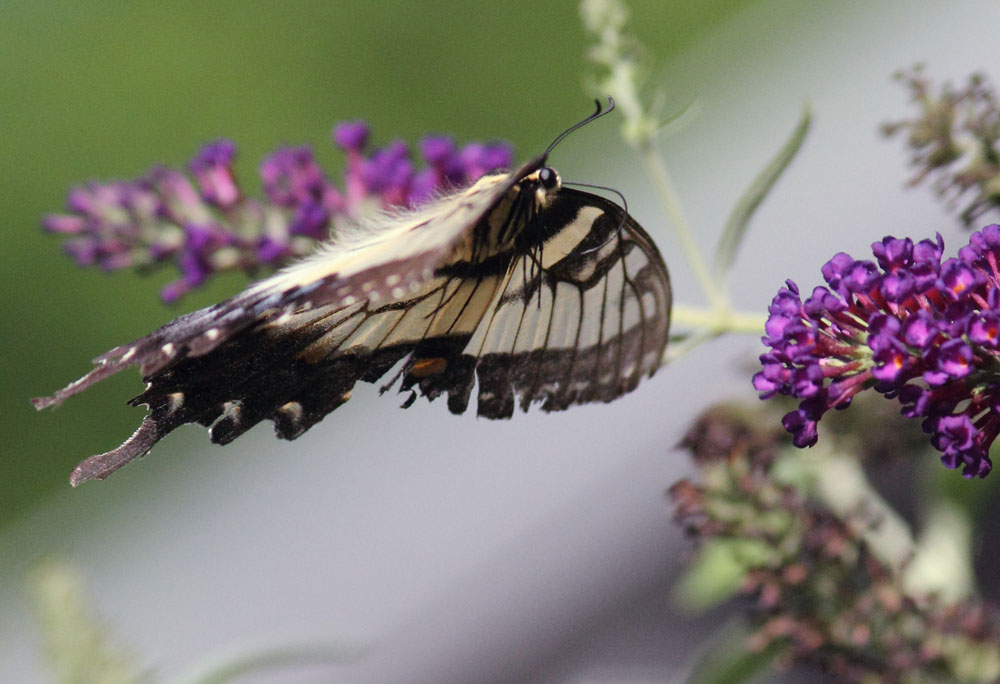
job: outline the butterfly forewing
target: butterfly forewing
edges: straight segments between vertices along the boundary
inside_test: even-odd
[[[102,477],[140,455],[177,426],[194,422],[209,426],[213,442],[227,443],[264,419],[272,420],[279,438],[294,439],[347,400],[357,381],[377,382],[395,368],[388,385],[410,393],[407,407],[418,393],[431,399],[447,394],[450,411],[464,413],[478,382],[478,414],[490,418],[510,417],[518,401],[523,409],[538,402],[544,411],[561,410],[578,403],[609,401],[630,390],[659,367],[667,341],[671,293],[666,268],[650,238],[618,205],[595,195],[566,189],[539,190],[540,158],[513,173],[485,177],[470,188],[418,210],[346,232],[312,258],[251,287],[226,302],[178,318],[148,336],[97,358],[93,372],[52,396],[34,401],[39,408],[56,404],[126,366],[139,364],[148,388],[129,403],[149,406],[150,413],[134,436],[117,449],[84,461],[74,473],[73,482]]]

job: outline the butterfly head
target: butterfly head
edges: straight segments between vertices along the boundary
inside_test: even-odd
[[[536,171],[525,177],[522,183],[526,183],[528,187],[532,189],[536,206],[543,207],[547,206],[552,197],[559,191],[562,185],[560,176],[556,170],[550,166],[544,165]]]

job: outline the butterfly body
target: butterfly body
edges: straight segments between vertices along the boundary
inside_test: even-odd
[[[666,267],[650,238],[621,207],[599,196],[564,188],[542,156],[512,173],[488,175],[468,188],[412,211],[395,214],[340,232],[315,255],[252,286],[227,301],[180,317],[147,336],[97,357],[93,371],[51,397],[33,400],[38,408],[56,404],[129,365],[138,365],[148,388],[128,403],[147,406],[150,412],[134,435],[117,449],[85,460],[73,473],[72,483],[102,477],[145,453],[167,433],[186,422],[210,426],[211,441],[226,444],[262,420],[272,420],[279,438],[294,439],[348,399],[357,381],[377,382],[398,366],[383,392],[397,382],[409,406],[418,394],[432,400],[445,394],[452,413],[464,413],[478,384],[477,414],[489,418],[509,418],[519,403],[523,410],[536,403],[545,411],[562,410],[574,404],[612,401],[659,368],[667,342],[671,292]]]

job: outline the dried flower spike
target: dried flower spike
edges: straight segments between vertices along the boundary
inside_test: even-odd
[[[815,666],[845,683],[908,682],[919,684],[960,681],[986,684],[1000,677],[1000,619],[988,605],[977,601],[949,602],[938,597],[910,594],[898,568],[886,562],[866,541],[865,532],[878,526],[881,520],[874,510],[860,507],[848,516],[839,516],[799,488],[782,481],[771,463],[781,444],[763,428],[768,421],[748,412],[714,409],[703,415],[687,436],[683,445],[691,451],[698,474],[697,481],[682,480],[669,489],[678,522],[700,543],[726,549],[743,571],[743,591],[755,599],[748,616],[752,632],[744,647],[748,652],[773,651],[779,664],[792,661]]]
[[[888,137],[903,132],[911,155],[910,164],[917,170],[909,182],[914,185],[931,178],[935,192],[950,205],[956,204],[961,198],[971,196],[971,200],[961,212],[962,221],[968,226],[990,210],[1000,208],[1000,103],[991,85],[983,74],[972,74],[964,87],[956,89],[949,83],[944,83],[936,93],[921,66],[895,75],[910,90],[911,100],[920,109],[916,117],[884,124],[882,130]]]

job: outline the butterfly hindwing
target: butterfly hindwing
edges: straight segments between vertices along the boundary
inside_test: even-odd
[[[517,399],[524,410],[537,401],[545,411],[563,410],[574,404],[610,401],[635,388],[642,376],[652,374],[660,366],[667,341],[671,295],[667,271],[654,244],[641,228],[615,204],[592,194],[562,189],[540,218],[550,238],[512,264],[505,286],[490,313],[471,340],[468,352],[476,357],[479,384],[478,413],[487,417],[509,417]]]

